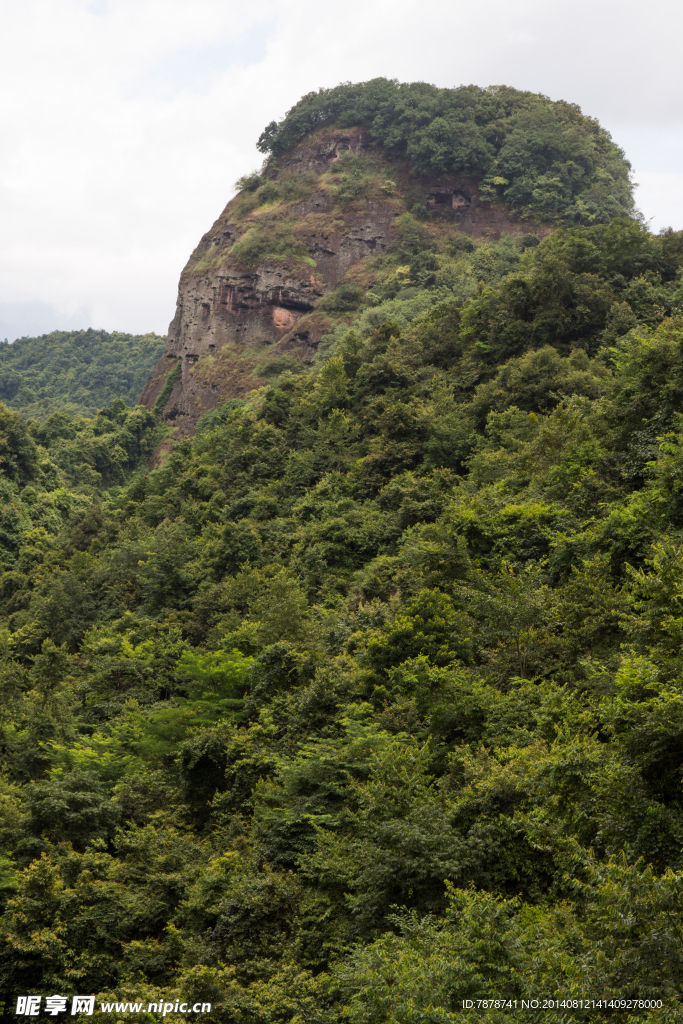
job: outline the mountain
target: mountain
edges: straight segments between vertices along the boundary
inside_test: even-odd
[[[475,287],[483,272],[464,266],[471,241],[536,243],[558,225],[599,224],[634,211],[628,163],[603,129],[575,106],[507,88],[441,90],[422,84],[406,86],[380,79],[358,86],[345,86],[304,97],[279,125],[273,124],[261,136],[260,148],[271,153],[261,173],[243,178],[238,193],[200,242],[181,275],[177,307],[163,354],[140,400],[149,408],[159,408],[179,439],[193,432],[200,417],[229,398],[242,397],[285,369],[301,373],[314,356],[321,341],[361,306],[429,285],[433,302]],[[418,251],[429,253],[430,271],[416,272],[413,258]]]
[[[514,1021],[640,1022],[679,1021],[683,1008],[683,615],[683,230],[652,235],[630,206],[627,166],[603,130],[570,106],[510,90],[443,90],[380,81],[310,95],[261,137],[271,154],[262,173],[242,179],[239,193],[185,270],[172,338],[142,406],[115,399],[91,418],[57,411],[40,422],[0,403],[0,1001],[20,1012],[34,998],[46,1012],[90,994],[96,1012],[132,1022],[144,1014],[203,1024],[445,1024]]]

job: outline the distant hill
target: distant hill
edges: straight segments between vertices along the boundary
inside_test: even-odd
[[[44,419],[58,410],[90,416],[119,397],[129,404],[136,403],[163,348],[164,340],[156,334],[135,335],[89,329],[77,331],[57,331],[37,337],[24,337],[12,343],[0,342],[0,400],[34,418]]]

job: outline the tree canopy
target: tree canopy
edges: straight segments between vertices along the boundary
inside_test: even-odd
[[[595,119],[583,114],[577,105],[505,86],[440,88],[424,83],[405,83],[378,77],[365,83],[348,83],[304,95],[279,122],[272,121],[260,136],[257,148],[276,157],[302,141],[306,135],[325,125],[334,124],[341,128],[362,126],[374,143],[381,145],[391,159],[406,158],[415,176],[436,176],[448,172],[461,172],[479,179],[486,194],[501,196],[509,207],[522,216],[553,224],[584,224],[607,223],[615,217],[633,215],[634,205],[629,162],[606,130]]]
[[[313,363],[273,371],[247,398],[230,400],[201,419],[196,435],[172,445],[172,428],[147,410],[115,398],[91,417],[58,411],[38,421],[0,403],[0,991],[8,1007],[22,994],[93,994],[99,1011],[131,1022],[163,993],[171,1022],[188,1019],[174,1004],[211,1005],[194,1015],[206,1024],[355,1024],[538,1021],[539,1009],[553,1022],[678,1021],[683,1007],[683,647],[683,232],[652,233],[632,219],[560,228],[550,235],[472,241],[448,221],[421,221],[403,212],[392,249],[357,266],[317,311],[327,328]],[[338,173],[366,181],[350,156]]]

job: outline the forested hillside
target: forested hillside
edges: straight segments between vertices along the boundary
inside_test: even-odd
[[[54,412],[61,411],[77,415],[95,416],[97,411],[117,398],[135,404],[163,347],[163,338],[153,334],[135,336],[121,333],[110,333],[90,328],[82,331],[57,331],[35,338],[22,338],[12,343],[0,342],[0,400],[10,407],[22,411],[26,415],[44,420]]]
[[[679,1020],[683,1003],[683,485],[683,231],[653,235],[634,218],[559,227],[550,235],[472,241],[452,224],[419,209],[401,216],[394,245],[320,302],[327,329],[313,366],[270,370],[270,382],[212,412],[153,469],[153,454],[170,431],[158,413],[115,400],[90,419],[58,413],[39,423],[0,405],[0,755],[1,928],[0,983],[8,1005],[21,993],[95,994],[100,1001],[212,1003],[202,1020],[258,1024],[402,1024],[540,1019],[522,1000],[553,1000],[544,1021]]]

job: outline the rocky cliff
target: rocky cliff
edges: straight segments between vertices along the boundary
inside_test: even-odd
[[[230,202],[192,254],[180,278],[176,314],[170,324],[165,350],[139,400],[150,409],[156,408],[174,429],[173,440],[192,434],[200,417],[229,398],[244,396],[282,370],[300,368],[312,359],[319,341],[342,312],[324,299],[347,283],[364,292],[382,276],[382,257],[394,248],[409,221],[437,237],[497,239],[505,232],[515,237],[530,232],[530,224],[514,218],[503,203],[483,199],[476,181],[456,175],[414,179],[407,162],[390,163],[360,130],[325,127],[279,157],[268,160],[262,173],[242,180],[243,189]],[[532,230],[541,237],[551,228],[534,226]]]

